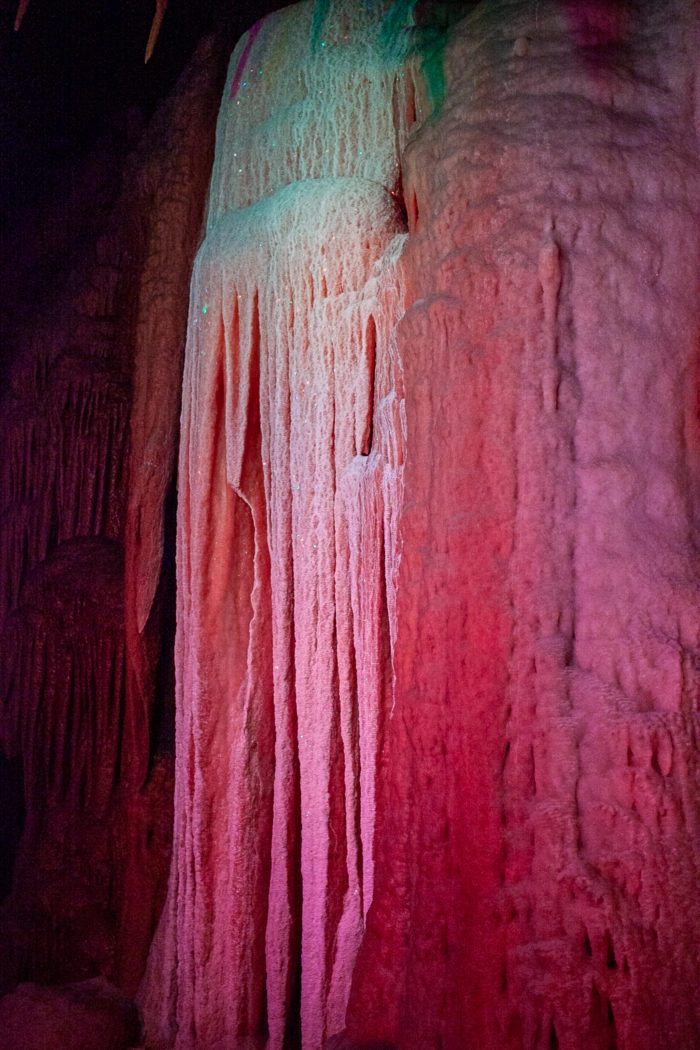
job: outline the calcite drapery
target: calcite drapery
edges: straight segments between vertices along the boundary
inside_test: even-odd
[[[390,660],[402,448],[400,375],[390,339],[404,296],[396,262],[405,238],[398,154],[416,114],[414,69],[405,59],[410,33],[353,3],[300,4],[256,26],[234,52],[219,125],[206,235],[193,275],[183,401],[178,520],[177,759],[175,844],[169,897],[142,998],[152,1038],[175,1038],[178,1047],[213,1047],[258,1035],[280,1050],[300,1018],[303,1046],[318,1050],[326,1035],[342,1030],[351,974],[372,892],[375,783],[390,692]]]

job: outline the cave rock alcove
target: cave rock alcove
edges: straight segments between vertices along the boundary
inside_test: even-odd
[[[103,179],[99,235],[9,334],[14,344],[0,424],[2,788],[16,815],[1,826],[15,856],[0,911],[0,930],[11,951],[0,966],[1,989],[107,979],[139,1004],[143,1046],[161,1050],[661,1050],[699,1050],[700,872],[698,726],[698,124],[699,5],[678,0],[420,2],[305,0],[256,21],[226,58],[223,34],[207,37],[135,146],[119,180]]]

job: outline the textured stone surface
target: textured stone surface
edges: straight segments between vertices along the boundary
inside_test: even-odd
[[[407,448],[397,620],[395,707],[379,813],[375,898],[356,971],[348,1021],[355,1037],[387,1038],[402,1048],[697,1047],[699,1004],[695,971],[700,925],[697,901],[698,854],[697,509],[698,505],[697,348],[697,158],[689,83],[698,13],[696,5],[619,6],[613,19],[602,5],[505,4],[483,5],[462,23],[447,55],[447,95],[437,122],[423,128],[406,152],[404,177],[411,231],[404,257],[412,304],[396,329],[406,390]]]
[[[354,971],[346,1041],[382,1042],[410,1050],[495,1048],[696,1046],[699,1008],[693,972],[700,927],[693,888],[697,878],[697,569],[693,559],[699,464],[695,392],[696,155],[690,91],[697,8],[665,3],[633,6],[479,4],[456,26],[441,78],[422,64],[439,113],[405,140],[401,121],[421,115],[420,91],[391,88],[392,137],[371,51],[357,52],[344,5],[299,5],[257,28],[234,54],[220,122],[207,236],[194,277],[185,386],[179,517],[178,766],[176,845],[168,911],[154,948],[144,1001],[152,1032],[184,1049],[270,1029],[270,1047],[280,1047],[295,1010],[293,985],[300,952],[302,1045],[313,1050],[341,1027],[350,971]],[[404,195],[409,234],[392,252],[387,190]],[[383,259],[374,279],[356,254],[364,239],[368,259]],[[374,354],[375,389],[369,405],[366,375],[368,354]],[[399,182],[386,139],[397,142]]]
[[[352,969],[372,891],[375,784],[389,694],[390,609],[397,564],[396,534],[402,443],[391,332],[403,306],[396,261],[406,234],[400,205],[397,142],[404,140],[414,92],[413,70],[400,66],[405,44],[380,37],[381,21],[350,3],[322,8],[303,4],[274,16],[244,38],[233,57],[220,120],[206,236],[195,266],[184,382],[178,516],[177,763],[175,843],[168,906],[153,949],[143,1000],[149,1036],[187,1047],[223,1045],[233,1037],[270,1033],[270,1047],[280,1049],[300,1022],[303,1046],[314,1048],[342,1028]]]
[[[32,310],[1,409],[1,740],[24,764],[28,812],[13,893],[0,912],[0,986],[28,974],[53,982],[100,971],[135,989],[162,898],[172,769],[148,737],[154,694],[169,694],[167,510],[178,432],[182,348],[187,324],[178,514],[177,763],[173,862],[167,903],[141,993],[152,1050],[699,1050],[698,661],[698,102],[699,4],[677,0],[371,4],[324,0],[299,4],[254,27],[235,50],[224,95],[210,196],[186,321],[187,275],[202,215],[212,84],[205,52],[130,170],[125,193],[102,188],[109,218],[95,252]],[[14,1047],[55,994],[34,989],[0,1005],[20,1003]],[[444,27],[462,12],[445,50]]]
[[[61,987],[50,988],[28,983],[20,985],[15,992],[0,999],[0,1050],[97,1050],[126,1050],[138,1043],[140,1035],[140,1020],[134,1004],[119,993],[117,989],[101,978]]]
[[[216,49],[205,41],[171,99],[157,113],[148,132],[117,175],[117,157],[99,154],[87,167],[57,215],[47,208],[41,235],[20,254],[19,267],[53,273],[52,283],[23,279],[34,292],[33,309],[2,333],[8,341],[9,382],[2,394],[0,480],[0,744],[21,763],[26,820],[15,863],[12,892],[0,910],[3,951],[0,961],[0,989],[26,979],[59,982],[104,973],[135,993],[162,902],[172,823],[172,756],[153,757],[161,739],[151,740],[154,698],[159,691],[160,717],[168,704],[168,664],[167,612],[169,564],[163,570],[166,492],[173,487],[189,273],[201,225],[219,91]],[[70,232],[83,241],[82,252],[70,244]]]

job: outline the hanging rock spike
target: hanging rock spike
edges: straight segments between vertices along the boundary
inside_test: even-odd
[[[156,0],[156,7],[147,43],[145,54],[144,63],[148,62],[152,55],[159,35],[160,29],[167,7],[167,0]],[[17,11],[14,24],[14,30],[18,31],[21,26],[29,4],[30,0],[19,0]]]
[[[29,5],[29,0],[20,0],[18,5],[17,12],[14,24],[14,30],[18,31],[22,23],[24,16]]]
[[[156,8],[148,40],[145,54],[144,63],[148,62],[152,55],[157,41],[162,22],[167,6],[167,0],[156,0]]]

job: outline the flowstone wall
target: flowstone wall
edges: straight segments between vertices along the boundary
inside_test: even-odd
[[[2,402],[0,734],[22,773],[27,812],[10,894],[0,909],[0,991],[28,977],[52,984],[102,974],[138,994],[149,1050],[700,1050],[698,670],[698,173],[700,4],[678,0],[485,0],[479,3],[306,0],[255,24],[233,52],[218,120],[215,158],[207,145],[219,94],[216,53],[203,48],[117,185],[84,196],[108,216],[96,248],[15,325],[19,349]],[[173,845],[167,899],[149,952],[168,862],[172,765],[165,714],[172,684],[173,581],[168,526],[178,445]],[[38,1003],[43,1025],[53,993],[23,993]]]
[[[697,1045],[698,1001],[694,973],[700,923],[693,890],[697,877],[697,567],[694,561],[698,470],[696,402],[696,150],[691,89],[698,7],[500,3],[476,5],[446,38],[429,7],[300,3],[253,28],[234,53],[220,117],[207,231],[192,283],[180,461],[176,825],[169,899],[142,994],[151,1036],[184,1047],[295,1046],[317,1050],[347,1023],[349,1039],[408,1048],[660,1047]]]
[[[447,94],[439,115],[412,140],[402,161],[411,228],[405,254],[410,306],[395,331],[404,378],[407,443],[397,603],[394,696],[383,807],[379,808],[374,902],[355,974],[348,1021],[356,1037],[382,1037],[401,1047],[697,1047],[699,1027],[694,965],[700,931],[696,892],[698,856],[697,501],[697,160],[690,41],[697,39],[697,7],[585,5],[482,5],[460,25],[446,54]]]

